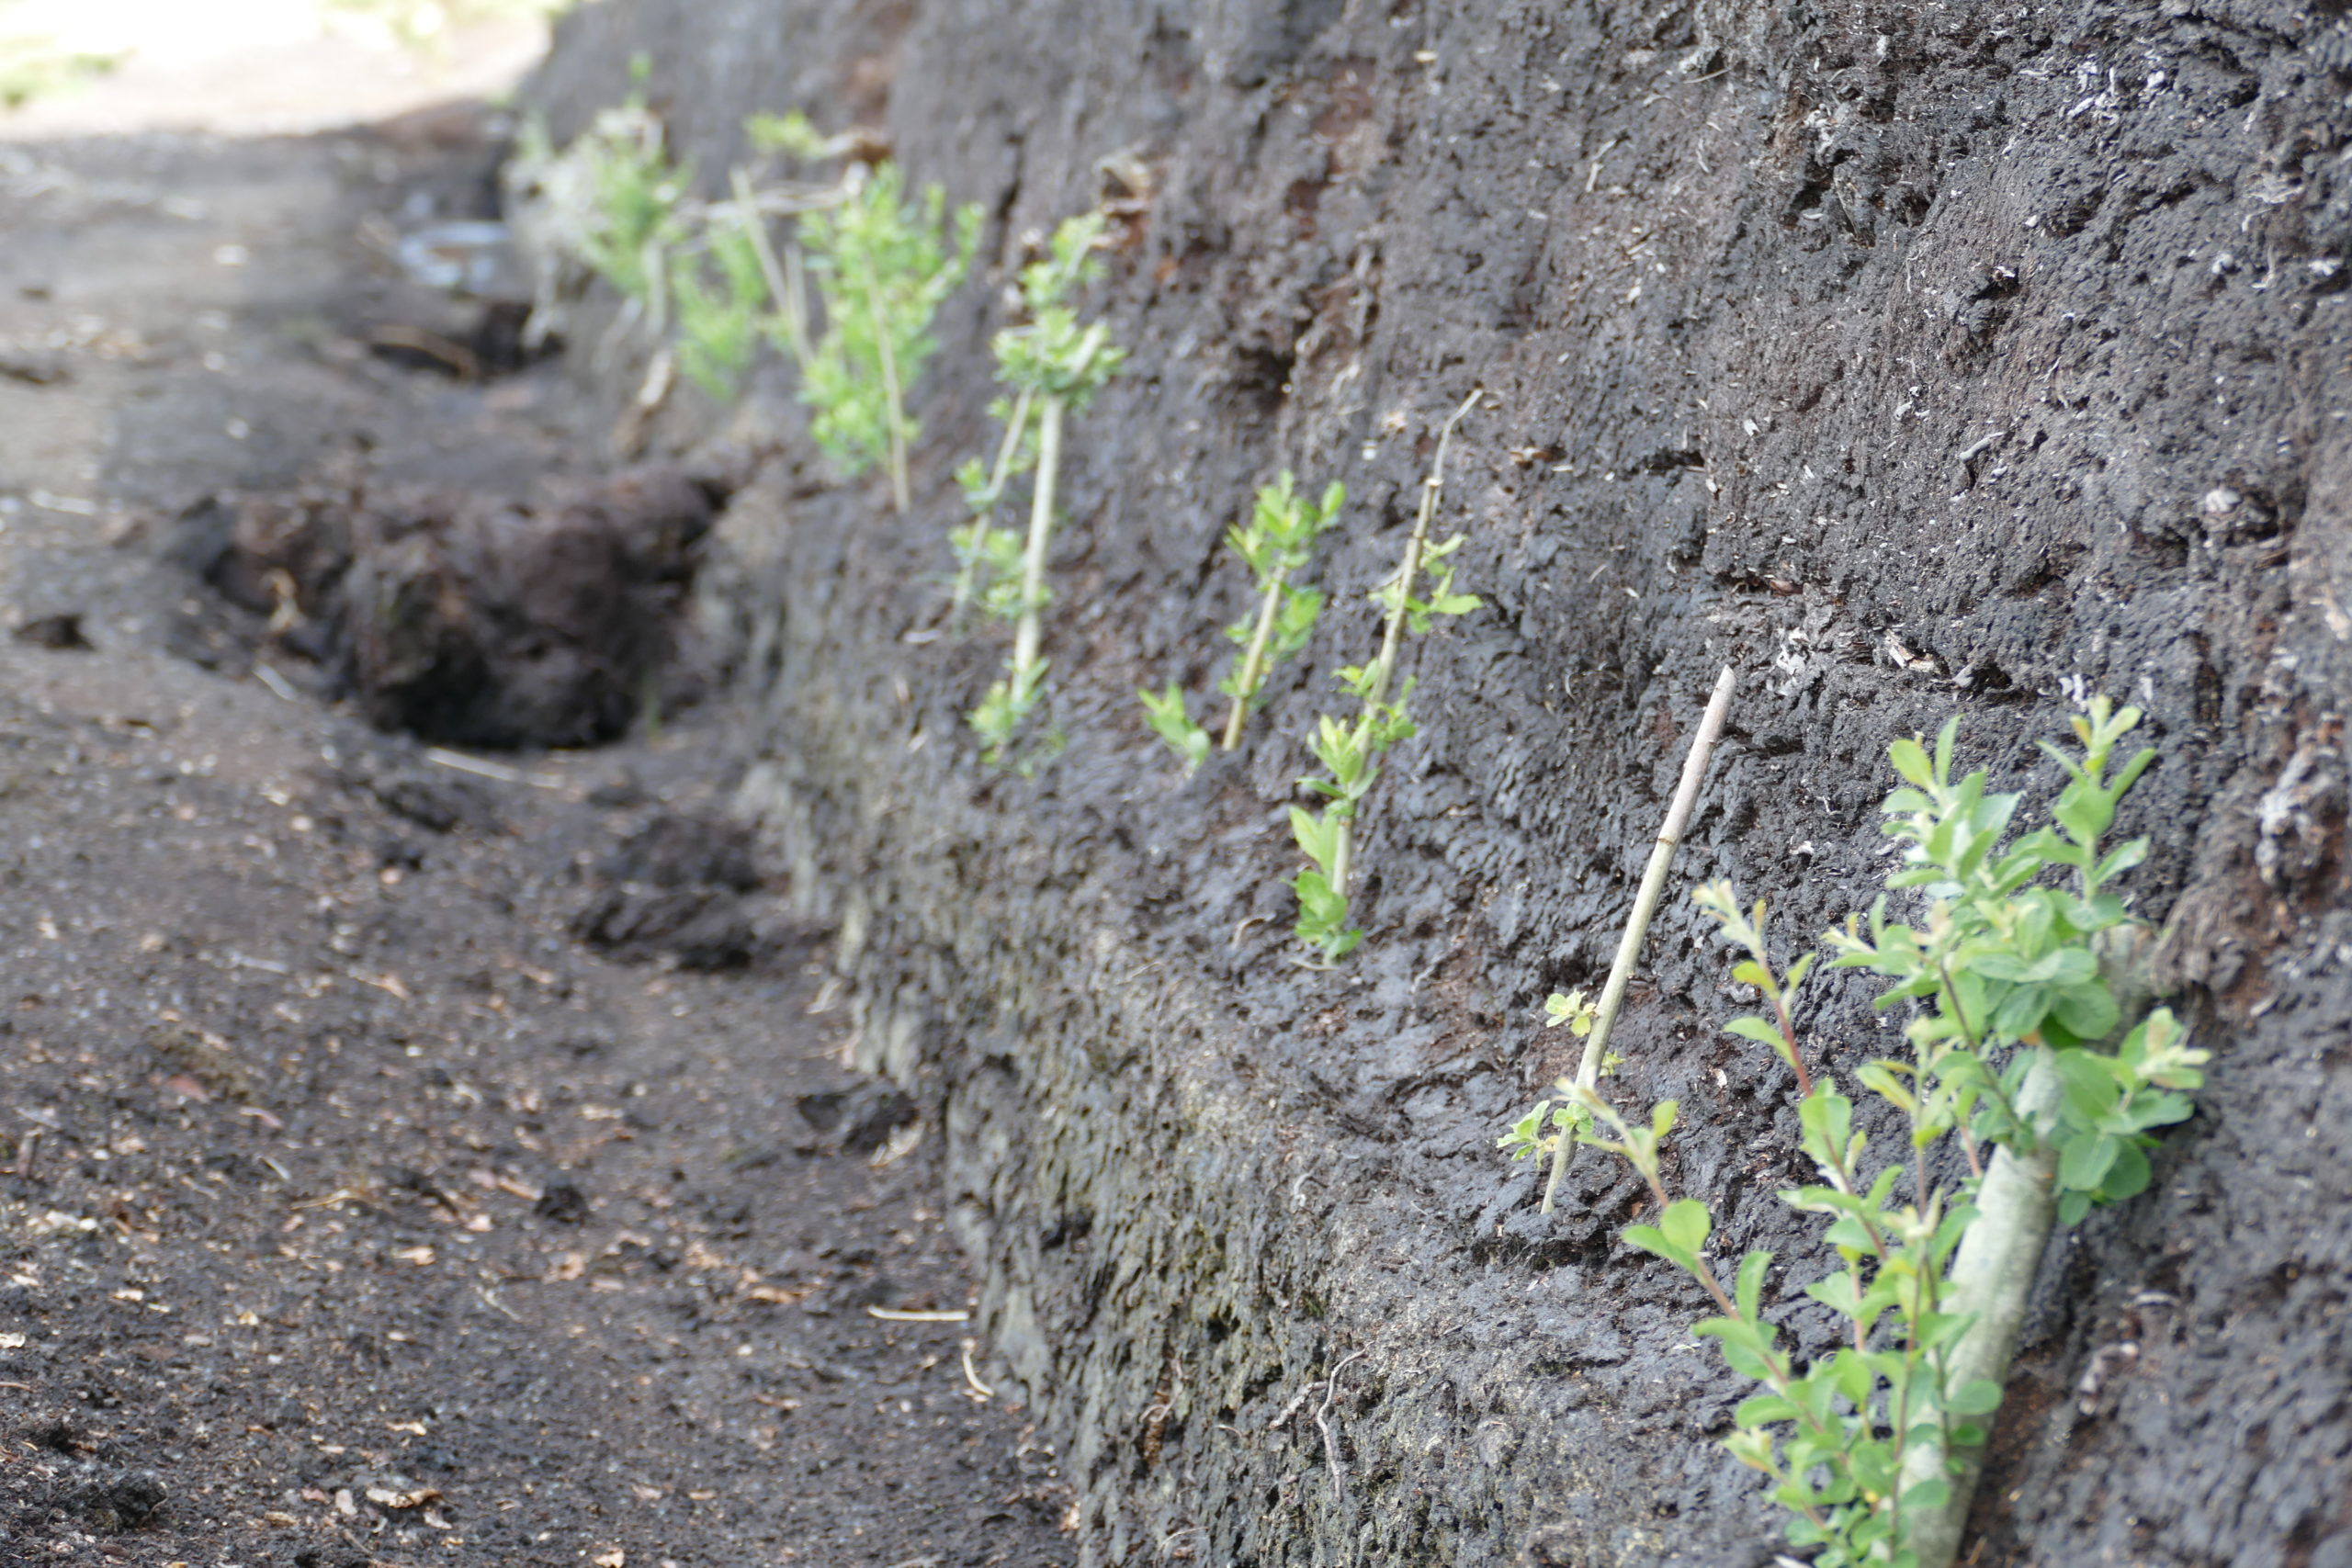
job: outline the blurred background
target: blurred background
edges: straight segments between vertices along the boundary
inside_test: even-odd
[[[549,17],[566,0],[0,0],[0,139],[23,140],[132,130],[181,130],[246,134],[308,131],[391,116],[455,96],[497,96],[508,91],[545,49]]]

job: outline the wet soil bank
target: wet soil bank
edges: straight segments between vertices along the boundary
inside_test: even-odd
[[[545,483],[619,502],[579,442],[553,369],[482,385],[398,367],[368,347],[383,326],[457,332],[456,307],[402,284],[379,242],[403,224],[481,214],[494,150],[470,111],[380,132],[266,143],[175,136],[0,147],[0,1563],[280,1568],[709,1568],[1069,1563],[1060,1463],[1002,1364],[958,1321],[972,1286],[945,1220],[933,1110],[852,1073],[820,943],[726,818],[743,727],[715,708],[605,750],[467,757],[376,731],[321,662],[299,593],[239,605],[188,558],[222,519],[386,520],[401,494],[458,494],[471,507],[426,542],[484,538]]]
[[[635,54],[681,151],[718,175],[754,108],[884,127],[912,175],[987,209],[989,280],[954,306],[921,406],[916,515],[831,483],[775,385],[736,416],[680,402],[655,439],[684,447],[722,426],[775,450],[720,525],[712,604],[734,622],[766,754],[745,786],[853,989],[859,1057],[945,1104],[956,1223],[985,1268],[984,1318],[1073,1455],[1088,1562],[1760,1564],[1777,1531],[1755,1482],[1715,1448],[1740,1387],[1689,1335],[1698,1292],[1612,1239],[1636,1206],[1632,1179],[1589,1157],[1552,1220],[1493,1140],[1564,1065],[1536,1004],[1604,970],[1688,730],[1721,664],[1744,672],[1738,707],[1679,869],[1773,897],[1790,932],[1819,931],[1876,893],[1886,742],[1963,712],[1966,758],[2046,801],[2055,772],[2032,750],[2084,689],[2142,703],[2164,756],[2127,814],[2154,847],[2132,886],[2217,1068],[2195,1121],[2166,1138],[2153,1190],[2054,1247],[1974,1525],[1973,1562],[2344,1563],[2352,1411],[2344,1399],[2352,980],[2341,724],[2352,671],[2352,379],[2346,373],[2352,38],[2332,10],[2272,4],[1468,6],[1306,1],[611,0],[571,17],[533,96],[564,132],[625,92]],[[940,637],[954,463],[986,443],[987,338],[1022,235],[1098,199],[1106,158],[1146,183],[1106,292],[1131,367],[1074,432],[1048,646],[1069,751],[1032,783],[983,772],[961,722],[1001,656],[992,637]],[[1438,421],[1476,382],[1491,395],[1463,426],[1442,525],[1467,530],[1461,580],[1487,607],[1414,654],[1420,725],[1370,807],[1362,951],[1333,975],[1292,965],[1285,810],[1325,671],[1367,651],[1365,590],[1397,555]],[[1681,897],[1660,918],[1619,1040],[1629,1099],[1681,1098],[1677,1181],[1715,1207],[1722,1249],[1810,1254],[1770,1192],[1803,1175],[1783,1076],[1716,1026],[1738,998]],[[1255,747],[1184,784],[1138,724],[1136,687],[1213,680],[1243,590],[1219,543],[1253,486],[1285,467],[1352,491],[1325,575],[1339,605],[1278,688]],[[1805,1025],[1841,1073],[1889,1040],[1850,982]],[[1808,1350],[1832,1325],[1801,1300],[1783,1315]]]

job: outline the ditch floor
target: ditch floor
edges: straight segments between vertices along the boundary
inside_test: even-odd
[[[332,462],[475,491],[524,486],[577,453],[560,365],[478,384],[383,349],[386,327],[445,335],[447,302],[401,281],[386,262],[388,234],[482,207],[495,126],[464,112],[300,141],[149,137],[0,149],[0,1564],[383,1566],[939,1568],[1068,1562],[1071,1496],[1005,1374],[952,1318],[973,1298],[940,1213],[936,1138],[923,1109],[849,1074],[820,933],[799,930],[727,821],[740,727],[711,704],[604,750],[469,760],[368,729],[313,669],[253,655],[244,626],[173,563],[176,516],[209,494],[310,483]],[[683,900],[718,943],[665,943],[661,911]]]

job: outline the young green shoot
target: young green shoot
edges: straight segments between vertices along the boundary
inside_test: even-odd
[[[888,468],[895,507],[902,514],[911,504],[907,457],[917,428],[906,412],[905,395],[937,346],[929,328],[938,309],[964,278],[976,249],[982,216],[977,205],[960,208],[950,220],[943,192],[932,186],[918,199],[906,194],[897,165],[887,164],[852,175],[837,206],[804,214],[797,231],[824,308],[826,332],[808,352],[799,396],[815,410],[810,431],[815,441],[853,477],[883,461]]]
[[[1259,595],[1257,609],[1227,628],[1227,637],[1243,650],[1217,689],[1232,700],[1221,743],[1228,752],[1238,747],[1248,716],[1257,702],[1272,667],[1301,651],[1310,638],[1324,599],[1319,591],[1297,586],[1292,579],[1310,562],[1314,539],[1335,525],[1346,497],[1345,486],[1334,480],[1317,501],[1298,495],[1295,476],[1286,469],[1274,483],[1260,487],[1249,523],[1230,528],[1227,541],[1253,574]],[[1204,754],[1208,741],[1205,729],[1192,719],[1181,694],[1171,685],[1175,706],[1165,697],[1143,696],[1148,725],[1188,763],[1187,774],[1197,768],[1194,736]]]
[[[670,164],[662,121],[644,107],[641,96],[635,94],[621,107],[603,113],[565,154],[584,167],[591,205],[589,221],[577,240],[587,265],[627,300],[628,310],[657,340],[666,329],[668,290],[664,284],[667,254],[687,232],[680,209],[691,172]]]
[[[989,765],[1001,765],[1012,738],[1033,715],[1043,695],[1042,612],[1049,600],[1045,577],[1056,513],[1065,423],[1072,412],[1081,412],[1115,373],[1125,356],[1102,321],[1082,324],[1071,298],[1102,274],[1097,252],[1105,221],[1098,211],[1066,220],[1055,231],[1044,257],[1023,268],[1020,288],[1028,321],[1000,332],[993,342],[1000,380],[1012,390],[1023,418],[1009,429],[1004,449],[1018,454],[1023,439],[1018,426],[1034,411],[1038,431],[1029,527],[1023,545],[1014,647],[1006,672],[968,717],[986,742]],[[975,540],[975,549],[987,554],[983,536]]]
[[[1363,933],[1348,924],[1354,826],[1362,803],[1379,776],[1378,757],[1417,730],[1408,713],[1413,682],[1408,679],[1393,702],[1388,698],[1405,634],[1426,635],[1439,615],[1458,616],[1480,606],[1477,596],[1454,592],[1452,556],[1463,543],[1462,535],[1432,547],[1428,536],[1442,494],[1445,464],[1453,430],[1485,394],[1476,389],[1442,423],[1410,536],[1396,571],[1368,595],[1385,613],[1381,649],[1370,665],[1342,668],[1334,677],[1359,703],[1352,723],[1320,716],[1309,747],[1325,772],[1300,779],[1300,785],[1328,801],[1317,814],[1294,806],[1290,814],[1295,844],[1310,863],[1290,882],[1299,904],[1295,937],[1320,955],[1314,966],[1329,967],[1354,949]],[[1414,591],[1424,570],[1431,579],[1427,599],[1417,597]]]
[[[676,310],[679,362],[684,372],[716,400],[731,400],[754,358],[766,326],[771,289],[761,252],[763,230],[754,211],[714,208],[700,237],[699,251],[686,249],[673,260],[671,279]],[[716,268],[718,287],[711,287],[707,273]]]
[[[1272,668],[1306,648],[1323,603],[1320,592],[1296,586],[1291,580],[1309,563],[1316,537],[1336,525],[1347,495],[1344,484],[1335,480],[1326,487],[1318,502],[1297,495],[1294,475],[1286,469],[1276,481],[1259,490],[1249,524],[1229,529],[1228,543],[1253,574],[1260,597],[1256,614],[1228,627],[1228,637],[1243,648],[1242,660],[1218,688],[1232,700],[1220,744],[1227,752],[1238,748],[1248,716],[1257,702]]]
[[[1931,751],[1922,740],[1897,741],[1890,755],[1905,785],[1887,797],[1885,834],[1904,845],[1903,863],[1888,885],[1925,897],[1924,918],[1917,926],[1890,920],[1882,897],[1865,928],[1856,917],[1826,938],[1838,966],[1865,968],[1893,982],[1876,1003],[1925,1008],[1908,1029],[1918,1060],[1911,1088],[1972,1139],[1997,1145],[1975,1197],[1980,1214],[1952,1265],[1953,1309],[1971,1323],[1951,1348],[1952,1364],[1973,1376],[2005,1382],[2041,1258],[2054,1227],[2143,1190],[2152,1178],[2146,1152],[2154,1130],[2187,1119],[2208,1053],[2191,1048],[2172,1012],[2160,1008],[2129,1030],[2112,1054],[2096,1047],[2122,1029],[2117,959],[2132,953],[2135,922],[2108,884],[2145,857],[2144,839],[2102,848],[2122,795],[2155,759],[2153,748],[2117,756],[2142,714],[2095,696],[2072,721],[2079,755],[2044,745],[2069,778],[2052,809],[2052,824],[2003,844],[2018,796],[1988,794],[1984,771],[1952,780],[1957,722],[1946,723]],[[1977,1472],[1972,1459],[1956,1467],[1946,1501],[1917,1518],[1913,1537],[1923,1568],[1941,1568],[1956,1554]],[[2073,890],[2036,883],[2053,867],[2072,872]]]
[[[1212,745],[1207,731],[1188,716],[1186,697],[1178,683],[1171,681],[1162,694],[1156,694],[1146,689],[1136,694],[1146,712],[1148,726],[1184,764],[1185,776],[1192,776],[1207,758]]]
[[[966,460],[956,474],[972,522],[951,532],[951,546],[960,566],[951,601],[951,621],[958,621],[977,592],[989,614],[1008,620],[1019,619],[1019,602],[1015,586],[1021,572],[1023,536],[1016,530],[996,527],[995,516],[1012,480],[1035,468],[1037,454],[1032,418],[1034,392],[1024,387],[1012,400],[998,399],[990,411],[1005,426],[992,467],[975,457]]]

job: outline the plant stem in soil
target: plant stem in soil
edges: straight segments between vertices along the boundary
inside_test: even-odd
[[[1029,529],[1023,558],[1020,619],[1017,623],[1012,688],[1019,693],[1037,662],[1041,636],[1041,612],[1045,597],[1044,580],[1047,550],[1053,525],[1058,461],[1066,406],[1063,397],[1049,392],[1045,398],[1040,416],[1039,457]]]
[[[1956,1391],[1979,1379],[2005,1384],[2022,1326],[2033,1282],[2057,1214],[2057,1150],[2047,1141],[2022,1156],[2005,1145],[1995,1152],[1976,1197],[1977,1213],[1954,1258],[1942,1310],[1975,1320],[1947,1353],[1946,1386]],[[1942,1474],[1950,1485],[1945,1506],[1915,1513],[1905,1538],[1921,1568],[1951,1568],[1958,1550],[1981,1469],[1982,1449],[1965,1452],[1960,1474],[1946,1472],[1942,1444],[1920,1444],[1906,1456],[1902,1486],[1905,1489]],[[2056,1110],[2064,1089],[2050,1052],[2037,1047],[2037,1056],[2018,1096],[2017,1111],[2031,1122]]]
[[[1686,829],[1714,748],[1720,737],[1736,682],[1736,671],[1724,668],[1693,737],[1678,787],[1650,857],[1600,1000],[1593,1030],[1588,1037],[1575,1081],[1587,1090],[1595,1088],[1605,1047],[1683,833]],[[1564,1136],[1557,1145],[1540,1212],[1551,1213],[1573,1149],[1573,1140]]]
[[[875,333],[885,388],[889,448],[889,464],[895,511],[903,516],[910,508],[906,422],[888,314],[885,310],[871,255],[863,258],[861,269],[872,329]]]
[[[2007,1146],[1996,1149],[1975,1198],[1976,1214],[1954,1256],[1941,1310],[1975,1320],[1947,1351],[1946,1387],[1956,1390],[1980,1379],[2006,1385],[2041,1261],[2058,1218],[2058,1150],[2045,1138],[2031,1152],[2020,1154]],[[1984,1449],[1963,1451],[1958,1472],[1945,1471],[1938,1445],[1922,1445],[1908,1457],[1901,1484],[1905,1490],[1942,1474],[1950,1487],[1944,1506],[1915,1515],[1906,1539],[1921,1568],[1949,1568],[1955,1560],[1981,1472]],[[2121,1019],[2116,1037],[2146,1012],[2153,998],[2148,961],[2154,936],[2146,927],[2126,926],[2100,933],[2094,945]],[[2047,1124],[2064,1099],[2064,1087],[2050,1050],[2039,1046],[2009,1114],[2029,1127]]]
[[[984,529],[991,526],[996,508],[1007,485],[1027,423],[1033,394],[1029,389],[1021,389],[1013,405],[987,489],[974,513],[974,525]],[[976,535],[973,547],[960,568],[951,606],[953,615],[958,617],[970,600],[984,539]]]
[[[739,168],[732,172],[732,186],[768,288],[785,324],[786,340],[797,368],[805,376],[814,351],[808,335],[804,275],[797,248],[791,251],[787,262],[780,260],[756,204],[757,199],[748,172]]]
[[[1382,645],[1364,698],[1356,730],[1357,744],[1361,747],[1388,692],[1398,657],[1413,582],[1419,571],[1430,525],[1442,498],[1445,463],[1453,429],[1483,396],[1483,389],[1475,387],[1467,398],[1442,424],[1429,478],[1425,479],[1415,524],[1398,570],[1396,602],[1386,618]],[[1346,897],[1351,861],[1352,817],[1340,820],[1329,882],[1333,893]]]
[[[1236,683],[1238,692],[1222,738],[1222,749],[1229,752],[1236,750],[1241,738],[1252,695],[1262,672],[1263,662],[1280,607],[1288,568],[1278,567],[1264,593],[1257,621]]]

